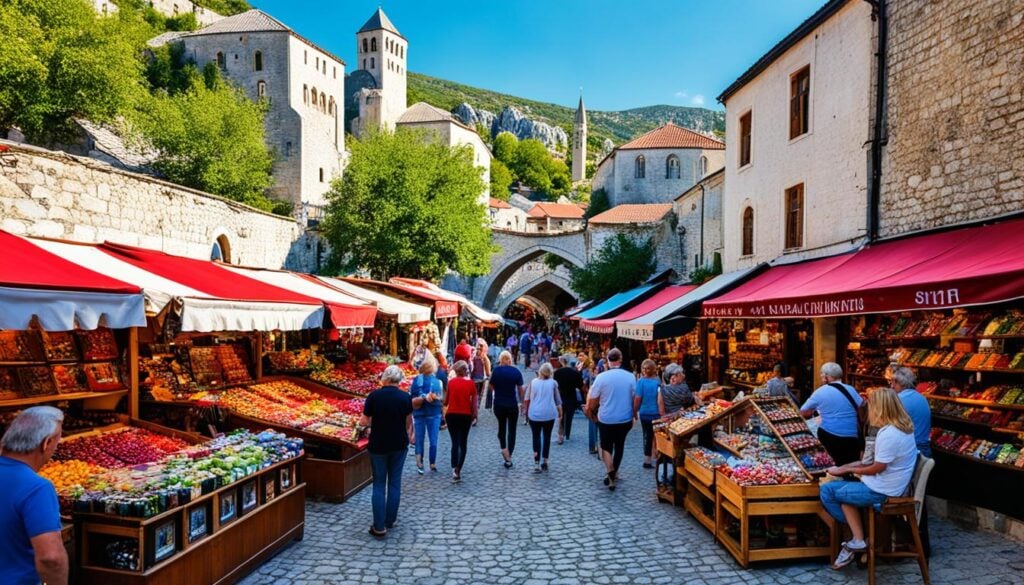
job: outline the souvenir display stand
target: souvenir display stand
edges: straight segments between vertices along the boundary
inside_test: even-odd
[[[672,458],[676,468],[676,502],[681,498],[685,510],[713,534],[743,567],[759,561],[833,556],[838,550],[839,526],[822,507],[819,500],[818,477],[832,462],[809,430],[792,402],[785,398],[759,399],[747,398],[736,402],[713,401],[708,405],[692,408],[660,421],[657,433],[659,451]],[[690,446],[695,435],[700,446]]]
[[[1006,306],[985,306],[954,310],[872,315],[850,319],[846,358],[850,379],[859,389],[888,384],[885,374],[890,365],[907,366],[917,373],[919,391],[927,397],[932,413],[932,452],[937,464],[929,482],[929,495],[967,503],[1024,519],[1024,505],[1019,496],[1019,487],[1024,479],[1024,315],[1012,305]]]

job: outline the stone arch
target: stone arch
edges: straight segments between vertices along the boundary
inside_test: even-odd
[[[558,256],[576,267],[581,267],[585,264],[585,260],[574,253],[563,248],[542,242],[518,251],[513,255],[502,258],[496,258],[497,262],[492,263],[491,275],[487,280],[480,298],[485,306],[492,306],[496,300],[502,285],[522,266],[546,253],[550,253]]]
[[[539,288],[549,285],[558,289],[574,297],[578,298],[576,294],[568,287],[568,283],[564,279],[550,273],[526,283],[504,296],[495,299],[495,312],[502,314],[518,299],[524,297],[529,297],[534,298],[541,304],[547,306],[547,304],[530,294]]]

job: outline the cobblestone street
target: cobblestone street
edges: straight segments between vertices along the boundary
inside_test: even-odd
[[[494,415],[484,410],[479,425],[470,433],[470,446],[462,484],[450,484],[449,437],[442,431],[438,456],[438,472],[417,476],[411,449],[405,469],[399,523],[382,542],[366,534],[370,521],[370,487],[344,504],[308,503],[305,536],[247,577],[244,584],[397,583],[437,584],[472,583],[524,584],[687,583],[867,583],[866,572],[851,566],[840,572],[830,570],[825,559],[802,563],[762,564],[745,571],[712,538],[708,532],[682,510],[656,501],[651,473],[641,467],[641,434],[638,424],[630,434],[619,489],[611,493],[602,485],[603,467],[587,450],[587,421],[577,413],[571,440],[552,447],[550,472],[534,474],[529,427],[519,425],[514,468],[507,471],[501,464]],[[949,523],[932,518],[932,582],[940,585],[970,580],[972,585],[1024,583],[1024,546],[992,534],[962,531]],[[909,561],[879,567],[880,585],[921,583],[916,563]]]

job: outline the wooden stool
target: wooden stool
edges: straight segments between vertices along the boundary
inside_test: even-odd
[[[928,567],[921,540],[919,526],[920,511],[924,504],[924,498],[928,477],[935,461],[919,454],[910,486],[912,496],[902,497],[890,497],[878,507],[871,507],[868,516],[868,557],[869,585],[875,585],[876,558],[917,558],[923,579],[925,585],[930,585]],[[892,551],[892,521],[900,516],[910,525],[914,547],[914,551]],[[876,530],[876,526],[881,526],[881,530]]]

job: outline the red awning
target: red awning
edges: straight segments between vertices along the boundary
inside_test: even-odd
[[[346,277],[341,279],[361,286],[367,286],[383,292],[392,292],[403,293],[408,296],[430,301],[434,307],[434,319],[458,317],[462,308],[459,302],[450,300],[444,295],[435,293],[426,288],[416,286]]]
[[[878,243],[847,254],[790,265],[776,266],[720,297],[703,302],[703,316],[708,317],[749,318],[801,318],[948,308],[996,303],[1024,297],[1024,220],[1017,219],[991,225],[971,227]]]
[[[3,251],[4,259],[0,264],[0,329],[27,329],[33,317],[38,318],[41,326],[48,330],[69,330],[77,326],[90,330],[101,324],[116,328],[145,325],[144,299],[140,287],[107,276],[76,264],[46,250],[18,236],[0,230],[0,247]]]
[[[602,334],[609,334],[613,332],[617,321],[625,321],[638,318],[657,309],[695,289],[696,285],[676,285],[667,287],[641,303],[623,312],[601,319],[580,319],[580,326],[587,331]]]

